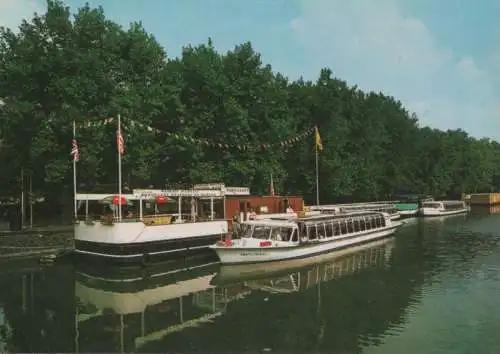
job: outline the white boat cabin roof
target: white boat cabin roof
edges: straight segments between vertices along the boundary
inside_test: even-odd
[[[225,196],[244,195],[249,195],[249,189],[245,187],[226,187],[222,184],[215,184],[213,185],[197,185],[192,189],[180,189],[176,190],[172,189],[134,189],[132,193],[122,194],[122,197],[128,200],[144,200],[153,199],[159,196],[172,197],[183,197],[206,198],[220,198]],[[80,201],[99,201],[108,198],[112,198],[118,196],[118,193],[76,193],[76,199]],[[204,187],[207,189],[202,189],[199,187]]]
[[[464,202],[459,200],[437,200],[433,201],[429,201],[424,203],[443,203],[443,205],[455,205],[464,204]]]
[[[395,207],[395,203],[360,203],[358,204],[345,204],[331,205],[311,206],[310,208],[311,210],[330,211],[334,211],[344,209],[344,210],[353,209],[376,208],[391,208]]]
[[[356,212],[343,213],[335,214],[325,214],[302,217],[294,217],[290,218],[284,217],[277,217],[268,219],[254,220],[250,220],[242,222],[242,224],[251,225],[264,225],[274,227],[293,227],[300,223],[305,223],[326,221],[336,219],[354,218],[355,217],[375,215],[382,215],[385,213],[373,211],[358,211]]]
[[[281,227],[292,228],[297,226],[296,222],[294,221],[297,219],[289,218],[284,218],[282,219],[269,219],[253,220],[243,221],[242,224],[247,225],[269,226],[272,227]]]

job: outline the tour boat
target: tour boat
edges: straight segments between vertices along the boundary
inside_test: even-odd
[[[205,250],[229,231],[228,221],[224,216],[224,200],[227,195],[249,195],[249,188],[233,187],[223,187],[216,189],[158,190],[135,189],[131,194],[123,194],[120,199],[117,195],[101,194],[76,194],[77,209],[85,207],[85,217],[75,222],[75,251],[77,255],[97,256],[103,259],[119,261],[138,261],[148,263],[166,255],[171,256],[187,251]]]
[[[464,201],[454,200],[445,200],[441,201],[431,201],[422,203],[420,208],[420,212],[422,216],[442,216],[458,214],[467,213],[468,209]]]
[[[286,218],[282,219],[276,218],[272,219],[248,221],[241,223],[238,238],[232,240],[220,241],[210,247],[215,251],[222,264],[232,264],[266,262],[306,257],[352,246],[358,244],[370,242],[393,234],[401,222],[391,220],[388,213],[364,211],[352,213],[326,214],[316,216],[300,217],[293,219]]]

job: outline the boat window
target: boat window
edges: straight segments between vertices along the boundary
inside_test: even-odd
[[[381,226],[381,223],[380,216],[377,215],[376,218],[376,226],[377,228]]]
[[[269,239],[271,230],[271,228],[270,226],[260,225],[255,225],[252,237],[258,239]]]
[[[252,236],[252,232],[253,230],[252,225],[242,223],[241,225],[240,223],[240,228],[239,233],[240,237],[247,238],[251,238]]]
[[[271,234],[271,240],[280,241],[288,241],[290,240],[293,229],[288,227],[272,227]]]
[[[319,223],[321,224],[317,224],[317,230],[318,238],[321,239],[322,239],[326,237],[325,228],[325,224],[323,223]]]
[[[339,236],[340,234],[340,225],[339,221],[335,221],[333,224],[333,232],[334,230],[333,235],[335,236]]]
[[[382,216],[381,219],[381,226],[384,227],[386,226],[386,221],[385,217]]]
[[[291,240],[293,242],[298,242],[298,231],[297,229],[293,229],[292,231],[292,235]]]
[[[359,219],[360,231],[364,231],[366,230],[365,219],[364,217],[360,217]]]
[[[372,230],[374,228],[376,228],[376,215],[372,215],[374,216],[371,216],[371,226]]]
[[[310,225],[307,227],[308,231],[309,239],[312,240],[314,240],[318,238],[318,234],[317,232],[316,225]]]
[[[354,231],[353,221],[352,218],[347,221],[347,227],[348,233],[353,233]]]
[[[354,228],[355,233],[360,231],[360,223],[359,218],[354,218],[353,222]]]
[[[325,227],[326,237],[332,237],[334,235],[334,231],[333,224],[332,222],[327,222],[326,224],[325,222]]]
[[[347,234],[347,220],[343,219],[345,220],[341,220],[340,225],[341,229],[341,233],[342,235]]]

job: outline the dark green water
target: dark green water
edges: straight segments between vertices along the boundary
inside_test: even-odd
[[[44,269],[35,265],[2,266],[0,278],[0,352],[69,352],[256,353],[260,352],[285,353],[500,353],[500,215],[473,215],[409,221],[392,239],[331,256],[326,263],[305,265],[301,268],[278,270],[265,267],[266,275],[261,271],[238,278],[227,267],[221,270],[217,264],[207,265],[211,259],[189,261],[190,270],[181,270],[186,264],[160,265],[148,270],[119,271],[88,266],[59,265]]]

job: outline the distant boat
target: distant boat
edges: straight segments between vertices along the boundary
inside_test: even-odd
[[[398,195],[393,198],[397,200],[395,203],[396,208],[401,216],[402,217],[411,217],[418,216],[419,212],[419,208],[420,204],[426,202],[430,202],[434,200],[431,196],[424,196],[416,194],[410,194],[408,195]]]
[[[422,216],[442,216],[458,214],[467,213],[468,209],[464,201],[454,200],[444,200],[440,201],[433,201],[425,202],[421,204],[420,212]]]
[[[331,214],[325,214],[317,216],[300,217],[295,219],[285,218],[279,218],[264,220],[248,221],[241,224],[240,239],[221,241],[210,247],[216,252],[222,264],[256,263],[260,262],[279,261],[290,259],[307,257],[377,240],[392,235],[402,223],[391,220],[390,216],[386,213],[365,211],[367,212]]]

